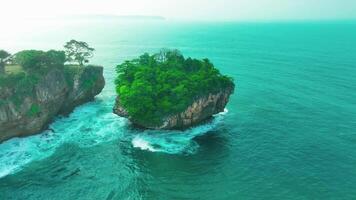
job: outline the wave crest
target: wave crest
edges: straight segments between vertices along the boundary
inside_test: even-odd
[[[214,115],[212,121],[206,124],[201,125],[182,131],[173,131],[159,130],[161,131],[153,130],[147,130],[134,136],[132,140],[132,146],[139,149],[154,152],[161,152],[171,154],[190,154],[195,153],[199,146],[193,139],[198,136],[200,136],[212,130],[223,120],[224,116],[229,112],[225,108],[224,112]]]

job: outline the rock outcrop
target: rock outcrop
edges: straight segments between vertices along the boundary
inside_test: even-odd
[[[16,89],[7,86],[3,87],[0,86],[0,95],[2,102],[0,105],[0,142],[15,137],[20,137],[35,134],[46,128],[56,115],[70,113],[76,106],[93,100],[96,95],[100,93],[106,83],[103,76],[103,67],[92,66],[75,69],[75,72],[67,74],[64,70],[54,69],[41,76],[40,80],[36,83],[32,89],[31,95],[24,96],[20,101],[22,103],[17,103],[11,100],[18,95]]]
[[[152,126],[145,124],[139,123],[129,116],[128,112],[122,106],[120,103],[120,99],[121,98],[117,97],[116,102],[114,109],[114,113],[122,117],[128,118],[130,121],[139,126],[150,129],[158,129],[156,130],[165,129],[183,129],[198,124],[214,115],[224,111],[224,109],[229,100],[230,95],[233,93],[233,88],[228,88],[219,92],[207,94],[207,95],[196,98],[196,100],[181,113],[173,114],[164,118],[160,124],[156,126]]]

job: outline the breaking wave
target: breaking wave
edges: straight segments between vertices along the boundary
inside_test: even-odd
[[[228,113],[227,109],[223,110],[225,111],[214,116],[213,120],[211,122],[201,125],[182,131],[166,131],[148,130],[138,134],[133,137],[132,142],[133,147],[153,152],[161,152],[171,154],[177,154],[181,153],[186,154],[190,154],[194,153],[198,149],[199,145],[193,140],[195,137],[200,136],[208,132],[213,130],[223,119],[224,115]]]
[[[81,148],[91,147],[102,143],[120,139],[131,142],[133,147],[152,152],[161,152],[170,154],[187,153],[193,153],[197,150],[198,144],[192,139],[198,136],[204,134],[213,129],[221,121],[227,110],[214,116],[213,120],[209,123],[202,125],[183,131],[158,131],[148,130],[141,132],[130,132],[127,126],[129,125],[128,120],[117,116],[111,112],[114,101],[114,97],[106,100],[102,99],[103,95],[94,102],[88,103],[75,109],[73,113],[67,117],[58,118],[48,127],[50,128],[40,134],[31,136],[24,138],[14,138],[5,142],[0,145],[0,178],[18,172],[29,163],[49,157],[60,147],[64,144],[69,143],[77,145]]]

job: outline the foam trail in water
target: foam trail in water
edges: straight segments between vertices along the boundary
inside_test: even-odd
[[[171,154],[187,153],[190,154],[196,152],[199,146],[193,139],[198,136],[202,135],[212,130],[223,120],[224,116],[228,111],[226,108],[225,111],[214,116],[212,122],[195,127],[182,131],[169,131],[161,130],[163,131],[148,130],[138,134],[132,139],[132,143],[133,147],[153,152],[161,152]]]

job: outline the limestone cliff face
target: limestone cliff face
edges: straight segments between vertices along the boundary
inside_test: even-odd
[[[105,84],[102,67],[87,67],[76,71],[75,75],[69,77],[70,81],[63,71],[56,69],[51,70],[42,76],[36,85],[32,89],[32,96],[26,96],[22,99],[20,104],[10,100],[17,95],[13,88],[9,87],[0,87],[2,94],[0,97],[3,102],[0,106],[0,142],[15,137],[19,137],[37,133],[46,128],[53,119],[53,117],[59,114],[68,114],[77,106],[86,102],[93,100],[94,97],[101,92]]]
[[[67,114],[71,112],[77,106],[90,101],[94,100],[94,97],[101,92],[105,84],[105,81],[103,75],[103,67],[87,67],[89,68],[84,68],[84,70],[76,74],[73,78],[73,84],[65,102],[60,111],[62,115],[63,114]]]
[[[140,126],[151,129],[181,129],[189,127],[199,123],[209,118],[214,115],[224,111],[224,109],[229,100],[229,98],[233,91],[233,88],[228,88],[216,93],[211,93],[196,99],[195,101],[182,112],[177,114],[174,114],[163,119],[161,124],[157,126],[151,126],[144,124],[140,124],[130,117],[127,111],[120,105],[120,101],[119,96],[116,100],[116,103],[114,108],[114,112],[118,115],[129,119],[134,123]]]

